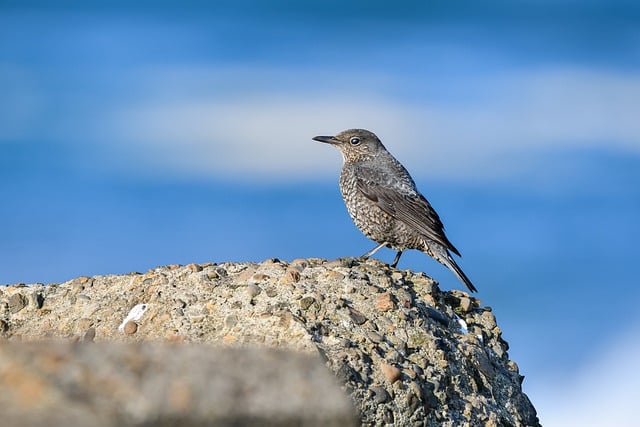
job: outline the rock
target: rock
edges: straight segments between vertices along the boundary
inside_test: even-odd
[[[9,309],[11,313],[16,313],[22,310],[27,305],[28,301],[27,297],[20,293],[15,293],[9,298],[8,303]]]
[[[269,276],[263,273],[257,273],[253,275],[250,280],[255,283],[265,281],[270,278]]]
[[[361,312],[351,307],[348,307],[349,315],[352,321],[357,325],[361,325],[365,323],[367,319],[366,318]]]
[[[468,297],[461,297],[459,301],[459,306],[462,312],[465,313],[469,312],[472,308],[473,308],[471,299]]]
[[[311,306],[313,304],[316,302],[315,298],[311,296],[306,296],[308,297],[303,297],[300,301],[300,305],[303,310],[308,310]]]
[[[390,397],[388,393],[383,386],[374,386],[370,388],[374,395],[374,402],[378,404],[384,403],[388,401]]]
[[[196,344],[208,345],[207,352],[220,347],[234,349],[276,349],[310,355],[321,355],[328,370],[338,378],[356,405],[361,425],[370,426],[392,422],[396,425],[476,425],[496,419],[497,425],[539,426],[535,409],[522,390],[522,378],[515,363],[509,359],[508,347],[490,307],[482,306],[479,300],[461,291],[442,292],[433,280],[421,273],[395,270],[376,260],[359,261],[350,258],[331,261],[310,258],[289,263],[271,260],[260,263],[228,263],[201,265],[202,269],[176,265],[154,268],[143,274],[97,276],[80,278],[58,285],[7,286],[0,293],[0,336],[20,346],[18,339],[25,342],[51,337],[77,339],[79,346],[117,346],[122,342],[135,347],[140,342],[169,342],[176,350]],[[187,384],[166,387],[165,405],[183,409],[194,405],[194,399],[200,399]],[[296,367],[263,368],[271,373],[271,386],[262,392],[276,395],[278,378]],[[41,401],[60,398],[62,391],[42,386]],[[139,425],[171,424],[166,418],[141,418]],[[159,384],[169,384],[172,380],[159,369],[155,371]],[[141,359],[138,370],[154,369],[149,359]],[[41,295],[42,308],[31,307],[34,294]],[[129,335],[124,331],[128,321],[136,324],[135,333]],[[73,403],[68,409],[82,415],[86,409]],[[225,359],[219,359],[216,372],[226,372]],[[468,334],[463,333],[458,319],[468,324]],[[200,376],[213,375],[204,366]],[[89,402],[100,397],[87,395]],[[332,396],[313,397],[320,400]],[[167,359],[166,366],[175,360]]]
[[[385,292],[377,296],[375,308],[381,311],[387,311],[391,310],[395,308],[395,304],[392,296],[389,292]]]
[[[261,293],[262,289],[261,287],[253,283],[250,283],[247,287],[247,292],[249,296],[251,299],[255,297]]]
[[[401,370],[396,367],[392,365],[386,363],[382,363],[381,365],[381,369],[384,374],[385,377],[390,384],[392,384],[401,378]]]
[[[299,270],[300,272],[310,265],[309,261],[305,259],[300,258],[293,260],[290,264],[290,266]]]
[[[215,349],[203,344],[189,344],[131,343],[127,345],[114,343],[78,344],[59,342],[26,343],[8,342],[0,346],[0,406],[2,410],[2,425],[16,427],[74,426],[119,427],[153,425],[179,425],[183,427],[213,425],[352,426],[358,425],[355,412],[334,378],[324,367],[318,358],[285,351],[246,349]]]
[[[280,280],[281,283],[297,283],[300,279],[301,276],[299,271],[295,269],[288,269],[284,275]]]
[[[188,268],[193,272],[198,272],[203,270],[202,266],[199,265],[194,263],[190,263],[192,264],[188,264],[187,267]]]
[[[125,323],[125,324],[123,329],[125,334],[128,335],[132,335],[136,333],[138,329],[138,326],[136,322],[130,320]]]

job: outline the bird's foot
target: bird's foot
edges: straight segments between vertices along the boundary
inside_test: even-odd
[[[396,268],[401,256],[403,251],[398,251],[391,265],[392,268]]]
[[[379,244],[371,250],[366,253],[359,258],[361,258],[365,260],[367,259],[383,247],[387,245],[387,242],[384,242]]]

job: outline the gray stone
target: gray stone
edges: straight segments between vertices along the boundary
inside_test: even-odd
[[[176,265],[156,268],[140,275],[111,275],[77,279],[58,285],[7,286],[0,292],[0,336],[10,340],[32,341],[50,337],[86,342],[86,346],[98,345],[107,346],[125,342],[135,347],[139,341],[170,342],[175,349],[195,343],[208,344],[207,351],[214,352],[217,347],[279,349],[310,355],[321,355],[328,371],[337,377],[357,407],[362,425],[383,425],[391,419],[397,425],[477,425],[478,420],[498,420],[504,425],[539,426],[534,407],[522,390],[522,378],[515,363],[509,359],[508,348],[490,308],[465,292],[441,292],[434,281],[423,274],[392,269],[378,261],[357,262],[351,259],[328,261],[314,258],[295,262],[300,277],[296,283],[282,278],[294,267],[286,262],[226,263],[198,268]],[[128,335],[117,330],[135,306],[147,307],[133,321],[137,326],[135,333]],[[272,385],[262,393],[276,394],[278,378],[295,366],[277,368],[263,367],[271,376],[263,379]],[[466,297],[472,309],[462,315],[469,332],[464,335],[456,318],[460,303]],[[398,307],[382,311],[375,307],[379,296],[388,292],[391,301],[398,301]],[[258,279],[263,292],[249,300],[247,293],[252,277]],[[43,305],[17,309],[35,293],[42,295]],[[46,387],[38,400],[58,399],[60,391]],[[71,404],[65,419],[70,425],[77,408],[80,417],[84,412]],[[384,399],[373,388],[384,384],[389,397]],[[146,425],[169,423],[163,411],[156,420]],[[145,362],[135,366],[142,373],[151,368]],[[70,378],[86,375],[80,370],[68,373]],[[89,401],[96,399],[88,389],[83,392]],[[223,372],[228,368],[219,360],[218,371]],[[214,374],[205,370],[201,372],[203,378]],[[393,365],[385,374],[382,364]],[[159,377],[171,374],[156,370]],[[104,423],[112,422],[112,416],[106,416]],[[175,311],[179,300],[182,314]],[[401,280],[389,280],[393,274]],[[136,395],[126,395],[135,402]]]
[[[9,309],[11,313],[16,313],[23,309],[27,304],[28,300],[26,296],[20,293],[15,293],[9,298],[8,303]]]
[[[9,342],[0,346],[0,406],[2,410],[2,425],[15,427],[84,426],[90,427],[162,425],[199,426],[214,425],[325,426],[356,426],[357,422],[355,412],[333,376],[325,369],[318,358],[286,351],[247,349],[215,349],[203,344],[177,345],[152,343],[119,344],[115,343],[79,344],[60,342],[25,343]]]

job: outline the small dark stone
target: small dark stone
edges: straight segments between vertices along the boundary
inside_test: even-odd
[[[449,322],[449,321],[446,316],[439,311],[431,307],[426,307],[427,313],[429,317],[437,321],[445,326],[448,326]]]
[[[339,308],[344,308],[348,306],[348,301],[343,298],[338,298],[338,300],[336,302],[336,307]]]
[[[380,386],[373,386],[372,385],[371,390],[374,394],[374,401],[376,404],[380,404],[384,403],[388,401],[390,397],[388,393],[384,387]]]
[[[36,308],[38,309],[42,308],[42,307],[44,303],[44,297],[42,294],[35,292],[34,291],[33,297],[33,301],[35,305]]]
[[[360,325],[364,324],[367,320],[365,316],[360,312],[358,310],[351,308],[353,307],[348,307],[349,311],[349,314],[351,319],[355,324]]]
[[[325,264],[328,267],[341,267],[350,268],[357,264],[354,258],[350,257],[343,257],[345,258],[340,258],[330,261]]]
[[[23,309],[27,304],[28,302],[26,298],[20,293],[15,293],[10,297],[8,302],[9,308],[11,313],[16,313]]]
[[[310,296],[306,297],[305,297],[300,300],[300,305],[303,310],[308,310],[311,305],[316,302],[315,298]]]

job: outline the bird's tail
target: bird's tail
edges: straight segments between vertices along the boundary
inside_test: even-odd
[[[464,283],[471,292],[477,292],[477,290],[470,280],[458,265],[452,257],[445,247],[435,242],[425,242],[427,249],[423,251],[432,257],[452,271],[461,282]]]

